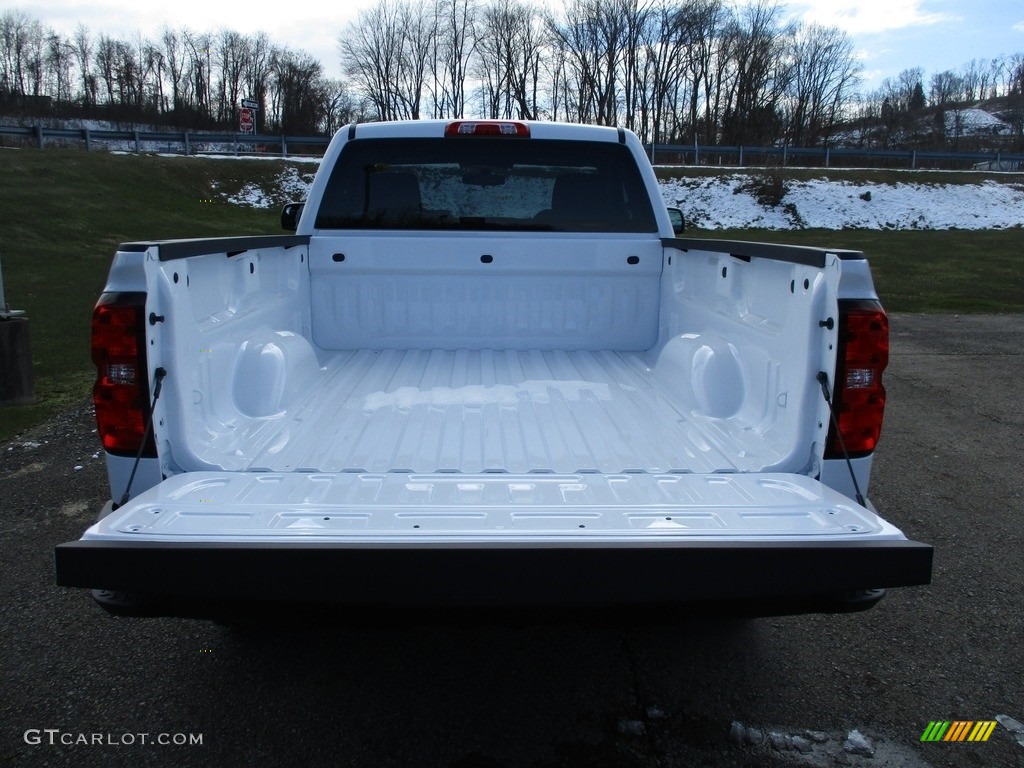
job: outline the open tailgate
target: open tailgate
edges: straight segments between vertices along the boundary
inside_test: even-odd
[[[171,477],[100,520],[79,539],[56,547],[57,584],[199,599],[348,604],[367,606],[416,604],[463,605],[642,605],[712,600],[769,600],[836,596],[860,590],[927,584],[931,579],[932,546],[911,541],[881,517],[813,479],[792,474],[571,474],[362,474],[194,472]]]

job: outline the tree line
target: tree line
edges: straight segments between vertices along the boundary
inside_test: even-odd
[[[868,94],[860,90],[862,69],[849,36],[839,28],[787,21],[777,0],[754,0],[738,5],[722,0],[561,0],[544,4],[515,0],[380,0],[350,21],[337,36],[342,79],[326,78],[322,64],[306,52],[276,45],[266,33],[246,35],[226,29],[215,32],[165,28],[158,38],[117,39],[79,26],[69,39],[19,10],[0,14],[0,103],[39,97],[122,120],[168,122],[184,127],[234,129],[242,97],[259,102],[256,126],[258,132],[329,133],[349,121],[470,117],[562,120],[626,126],[653,143],[821,146],[852,125],[874,126],[859,133],[860,143],[888,142],[905,135],[906,117],[926,107],[1024,95],[1024,54],[979,61],[926,78],[922,69],[908,69]]]
[[[466,112],[486,118],[550,119],[624,126],[637,132],[644,141],[759,144],[781,139],[808,145],[829,138],[841,118],[844,104],[853,96],[860,68],[850,38],[836,28],[783,22],[781,5],[763,0],[736,7],[721,0],[568,0],[545,6],[509,0],[382,0],[352,21],[339,37],[342,67],[353,88],[369,99],[373,112],[385,120],[460,116]]]
[[[52,103],[64,115],[74,114],[121,121],[166,123],[185,128],[237,128],[241,98],[253,99],[261,106],[255,115],[257,130],[297,134],[331,132],[357,115],[350,113],[349,90],[341,81],[325,77],[322,64],[310,54],[275,44],[264,31],[248,36],[229,29],[202,32],[166,27],[156,40],[139,35],[126,41],[101,33],[94,36],[86,26],[79,25],[71,37],[64,36],[19,10],[0,13],[0,104],[13,108]]]

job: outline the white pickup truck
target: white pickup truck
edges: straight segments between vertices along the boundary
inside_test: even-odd
[[[55,548],[58,584],[90,588],[103,606],[201,617],[239,606],[289,603],[398,608],[418,606],[681,606],[709,601],[767,612],[851,610],[872,606],[887,588],[929,583],[933,548],[909,540],[866,501],[870,468],[882,421],[889,327],[861,252],[681,238],[637,136],[621,129],[537,122],[421,121],[347,126],[334,137],[304,204],[287,205],[281,219],[290,235],[126,243],[120,246],[92,321],[96,408],[113,498],[81,539]]]

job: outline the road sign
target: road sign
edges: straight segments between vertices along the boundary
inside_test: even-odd
[[[240,131],[247,133],[253,132],[254,128],[254,118],[252,110],[247,108],[241,109],[239,114],[240,126]]]
[[[259,104],[257,101],[249,99],[241,99],[241,106],[246,109],[253,110],[259,110]]]

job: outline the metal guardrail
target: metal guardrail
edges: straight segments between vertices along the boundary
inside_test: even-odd
[[[692,165],[700,165],[702,157],[714,156],[735,158],[737,166],[744,166],[747,160],[757,157],[763,164],[774,157],[785,167],[791,159],[817,158],[824,167],[830,167],[833,160],[860,159],[871,161],[887,161],[901,164],[905,162],[910,169],[915,169],[921,164],[948,162],[962,162],[974,167],[983,164],[1006,165],[1009,169],[1024,170],[1024,154],[996,152],[962,152],[919,150],[899,150],[817,147],[812,148],[790,147],[762,147],[695,145],[658,145],[646,147],[654,164],[658,154],[673,154],[688,158],[692,156]]]
[[[834,161],[853,160],[900,165],[915,169],[924,164],[951,163],[964,163],[972,167],[989,165],[1001,170],[1024,170],[1024,154],[996,152],[965,152],[814,147],[765,147],[659,144],[653,146],[648,144],[646,148],[654,164],[669,154],[681,159],[681,164],[701,165],[712,159],[732,159],[734,164],[742,167],[753,161],[764,166],[774,161],[785,167],[792,161],[818,160],[819,165],[829,168]],[[44,148],[47,141],[68,140],[84,142],[86,150],[92,150],[97,142],[126,141],[134,145],[136,154],[143,152],[143,144],[162,144],[169,148],[178,145],[182,154],[195,154],[206,145],[228,145],[235,154],[260,152],[287,155],[295,148],[326,148],[331,136],[298,136],[232,133],[212,133],[187,131],[96,130],[87,128],[75,129],[56,129],[35,125],[31,126],[0,126],[0,136],[16,137]]]
[[[143,152],[143,144],[176,145],[180,147],[183,154],[189,155],[197,152],[198,147],[211,144],[231,146],[234,153],[260,150],[267,153],[269,146],[285,157],[294,147],[326,147],[332,137],[320,137],[232,133],[214,133],[183,131],[166,132],[134,130],[122,131],[88,129],[57,129],[36,125],[32,126],[0,126],[0,136],[9,136],[29,141],[41,149],[45,148],[47,141],[70,140],[83,142],[87,151],[94,149],[97,142],[126,141],[134,144],[135,153]]]

